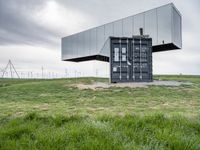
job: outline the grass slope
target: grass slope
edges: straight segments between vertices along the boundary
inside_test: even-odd
[[[156,76],[155,79],[189,81],[193,83],[192,85],[186,85],[178,87],[156,86],[151,86],[147,88],[112,88],[93,91],[94,90],[80,90],[72,86],[72,84],[79,83],[90,83],[96,81],[107,82],[107,79],[86,78],[72,79],[42,80],[18,80],[0,79],[0,149],[56,149],[181,149],[200,149],[200,76]]]

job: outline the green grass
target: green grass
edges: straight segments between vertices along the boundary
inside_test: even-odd
[[[188,81],[194,83],[190,85],[182,85],[178,87],[164,86],[150,86],[147,88],[120,88],[112,87],[108,89],[92,90],[80,90],[72,85],[78,83],[85,83],[89,84],[97,81],[104,82],[108,82],[108,79],[98,78],[59,79],[53,80],[22,80],[0,79],[0,149],[42,149],[46,150],[51,149],[53,150],[58,149],[181,149],[200,149],[200,76],[154,76],[155,79],[169,80]]]

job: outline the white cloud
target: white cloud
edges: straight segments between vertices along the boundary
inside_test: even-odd
[[[75,33],[75,32],[79,31],[84,28],[87,28],[88,21],[90,24],[93,20],[90,15],[88,15],[85,13],[78,10],[77,9],[66,6],[66,7],[58,3],[54,0],[48,0],[45,5],[44,8],[39,11],[38,11],[34,13],[36,14],[32,15],[33,19],[41,25],[54,31],[58,33],[59,33],[60,36],[64,36]]]

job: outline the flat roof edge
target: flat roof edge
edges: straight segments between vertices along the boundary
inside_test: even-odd
[[[144,13],[152,10],[167,6],[168,5],[170,5],[176,9],[181,16],[182,16],[178,10],[173,3],[169,3],[165,4],[161,6],[150,9],[146,10],[148,11],[143,11],[139,13],[134,14],[129,16],[114,20],[110,22],[105,23],[97,26],[86,29],[79,32],[74,33],[60,38],[63,39],[67,37],[75,35],[80,33],[85,32],[89,30],[97,28],[111,23],[116,22],[129,17],[136,16],[136,15]]]

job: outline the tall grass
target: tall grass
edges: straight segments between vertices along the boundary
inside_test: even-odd
[[[92,149],[110,149],[114,150],[121,149],[160,149],[177,149],[181,150],[196,149],[200,149],[200,76],[155,76],[156,79],[187,81],[194,83],[177,87],[163,86],[150,86],[147,88],[120,88],[114,87],[106,89],[96,90],[80,90],[72,85],[82,83],[89,84],[93,82],[107,82],[107,79],[89,78],[67,79],[45,80],[18,80],[0,79],[0,150],[24,150],[31,149],[35,150],[80,149],[88,150]]]
[[[113,117],[106,115],[93,117],[81,116],[73,116],[65,117],[67,116],[42,117],[35,113],[31,113],[26,116],[2,121],[0,125],[0,149],[37,149],[46,150],[69,149],[135,149],[176,149],[183,150],[189,149],[200,150],[200,119],[198,118],[190,120],[181,116],[171,117],[167,117],[161,114],[157,114],[148,116],[128,115],[119,117],[120,116]]]

